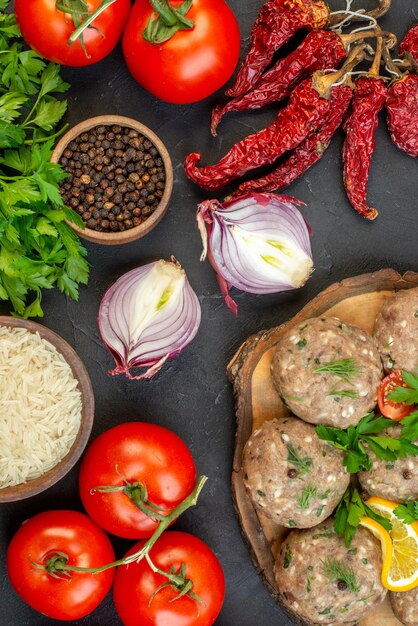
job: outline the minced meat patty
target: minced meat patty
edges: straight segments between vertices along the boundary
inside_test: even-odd
[[[380,581],[382,562],[380,545],[370,532],[362,528],[358,529],[349,548],[345,546],[344,539],[337,536],[333,528],[333,518],[329,519],[313,529],[291,531],[281,547],[275,565],[275,580],[284,605],[294,613],[312,624],[355,624],[361,619],[374,607],[384,600],[386,592]]]
[[[408,457],[392,461],[386,461],[378,459],[372,451],[368,449],[368,453],[372,461],[372,469],[369,471],[363,471],[359,473],[359,478],[362,488],[371,495],[378,496],[397,502],[402,502],[406,500],[418,500],[418,457]],[[401,426],[394,426],[384,431],[381,436],[388,436],[396,438],[400,436],[401,430]],[[418,440],[414,443],[418,446]]]
[[[393,611],[396,617],[401,621],[404,626],[418,626],[418,587],[407,592],[390,592],[389,595]]]
[[[394,369],[402,369],[412,373],[418,373],[418,286],[417,288],[405,289],[400,290],[385,302],[375,322],[374,334],[382,358],[385,371],[389,373]]]
[[[357,327],[343,323],[337,318],[314,318],[302,322],[285,333],[277,345],[272,364],[272,376],[279,393],[286,405],[298,416],[308,422],[346,428],[350,425],[355,425],[376,405],[378,385],[382,377],[382,368],[379,354],[374,341],[366,332]]]
[[[246,444],[243,455],[243,471],[245,486],[254,506],[275,522],[288,527],[309,528],[316,525],[328,517],[339,503],[349,483],[349,475],[342,464],[343,453],[318,438],[314,427],[294,417],[265,421],[261,428],[253,433]]]

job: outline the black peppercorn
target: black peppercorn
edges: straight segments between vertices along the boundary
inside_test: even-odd
[[[81,134],[75,140],[71,141],[63,152],[60,163],[69,175],[67,179],[60,184],[63,201],[81,215],[87,227],[97,231],[112,232],[130,229],[143,223],[156,209],[165,189],[165,174],[163,161],[159,152],[152,142],[137,131],[116,125],[110,126],[101,125]]]

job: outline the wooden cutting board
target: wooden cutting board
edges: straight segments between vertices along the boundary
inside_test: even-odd
[[[274,387],[270,372],[270,367],[277,342],[288,329],[311,317],[324,316],[335,316],[347,323],[356,325],[371,333],[378,313],[386,299],[396,290],[418,287],[418,273],[408,272],[402,276],[394,270],[386,269],[375,273],[357,276],[332,285],[313,299],[294,317],[282,326],[261,332],[249,338],[239,349],[228,366],[227,372],[234,389],[237,425],[232,481],[232,492],[243,535],[248,544],[253,562],[269,590],[278,602],[280,601],[275,584],[273,571],[274,559],[282,541],[290,529],[279,526],[254,509],[246,493],[241,468],[242,451],[249,437],[264,421],[289,415],[289,409],[283,405]],[[373,611],[360,622],[358,626],[398,626],[402,624],[394,617],[388,598],[385,603]],[[290,616],[297,625],[303,623],[294,616]]]

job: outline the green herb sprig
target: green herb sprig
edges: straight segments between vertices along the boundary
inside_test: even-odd
[[[316,432],[319,438],[326,441],[335,447],[346,452],[343,462],[349,473],[356,473],[362,470],[369,471],[372,467],[372,461],[369,454],[368,449],[372,450],[378,459],[392,461],[410,456],[418,456],[418,447],[408,439],[402,436],[399,438],[376,436],[388,427],[393,426],[393,421],[382,417],[376,417],[372,411],[360,420],[357,426],[349,426],[347,430],[321,425],[316,426]]]
[[[338,536],[344,537],[346,547],[349,547],[359,525],[362,517],[369,517],[383,526],[386,530],[390,531],[392,527],[390,522],[385,518],[375,513],[361,498],[357,489],[349,485],[335,513],[334,525],[334,529]]]
[[[313,498],[317,498],[318,494],[318,488],[313,485],[306,485],[303,489],[301,493],[296,496],[297,501],[301,509],[304,510],[308,508],[310,500]]]
[[[296,451],[293,445],[290,442],[287,446],[288,454],[288,463],[294,466],[298,471],[298,477],[302,477],[311,472],[312,468],[313,461],[311,457],[306,456],[302,456],[298,453]]]
[[[402,437],[412,442],[418,441],[418,411],[415,411],[403,419],[399,422],[402,426]]]
[[[66,128],[56,129],[67,108],[67,102],[51,94],[63,94],[70,86],[61,79],[59,66],[52,63],[47,64],[36,52],[26,50],[13,14],[3,13],[10,2],[0,0],[0,299],[11,302],[14,314],[25,318],[43,315],[41,304],[42,290],[56,287],[77,301],[79,284],[87,284],[89,270],[85,250],[78,238],[65,222],[66,218],[83,228],[82,220],[75,212],[65,206],[60,195],[59,184],[67,176],[59,165],[49,163],[54,141]]]
[[[314,369],[314,373],[319,374],[329,373],[347,382],[351,382],[354,377],[358,376],[361,372],[361,367],[355,358],[347,358],[345,359],[337,360],[326,363]]]
[[[409,406],[414,404],[418,404],[418,376],[416,376],[411,373],[405,371],[401,371],[402,378],[406,386],[397,386],[393,392],[388,395],[388,399],[396,402],[403,403]]]
[[[352,568],[343,561],[339,561],[335,559],[330,558],[323,560],[321,559],[322,568],[323,573],[328,577],[331,582],[337,582],[341,581],[345,583],[350,593],[357,594],[359,591],[361,586],[358,581],[357,576],[353,568]]]
[[[401,520],[407,524],[411,524],[418,521],[418,501],[409,501],[404,504],[400,505],[394,509],[394,514]]]

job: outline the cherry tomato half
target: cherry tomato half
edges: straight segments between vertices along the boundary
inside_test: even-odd
[[[102,12],[83,33],[86,54],[79,39],[69,46],[68,41],[75,29],[74,23],[71,16],[56,8],[56,0],[15,0],[14,7],[16,18],[23,36],[29,46],[35,50],[46,59],[63,65],[76,66],[83,66],[92,64],[104,58],[113,50],[121,36],[130,12],[130,0],[117,0]],[[103,0],[86,0],[89,16],[98,8]]]
[[[79,486],[80,496],[87,512],[102,528],[117,536],[130,539],[149,538],[158,526],[158,522],[144,514],[124,492],[99,492],[94,488],[104,486],[117,487],[123,486],[126,482],[144,484],[148,493],[148,500],[160,508],[170,512],[193,491],[196,479],[196,470],[192,455],[183,441],[172,431],[156,425],[140,422],[130,422],[113,427],[98,437],[88,449],[82,462],[79,477]]]
[[[143,32],[154,10],[148,0],[137,0],[132,9],[123,38],[123,50],[129,70],[138,83],[157,97],[170,103],[183,104],[195,102],[205,98],[219,89],[231,76],[238,61],[240,50],[240,34],[237,21],[233,13],[224,0],[194,0],[186,17],[194,21],[194,29],[179,31],[169,40],[159,45],[148,43],[143,37]],[[172,6],[177,7],[181,4],[181,0],[173,0]]]
[[[380,411],[383,416],[393,420],[398,421],[409,415],[413,410],[413,405],[408,405],[391,400],[388,399],[388,395],[394,391],[396,387],[407,387],[402,377],[402,374],[400,370],[395,370],[383,379],[380,384],[378,390],[378,405]]]
[[[202,600],[203,604],[187,596],[176,599],[180,592],[171,586],[162,588],[149,603],[152,596],[159,586],[167,582],[167,578],[158,573],[154,573],[145,559],[118,568],[113,589],[115,606],[124,626],[211,626],[215,621],[223,604],[225,589],[224,576],[220,563],[208,546],[199,539],[187,533],[166,531],[157,541],[150,552],[150,557],[154,565],[160,569],[168,572],[172,566],[177,574],[182,565],[186,566],[185,577],[193,582],[192,590]],[[139,542],[125,556],[133,554],[143,546],[143,542]]]
[[[114,552],[108,537],[95,523],[82,513],[66,510],[43,512],[24,522],[11,541],[7,554],[7,568],[10,581],[18,595],[33,608],[51,618],[59,620],[76,620],[85,616],[91,612],[99,605],[111,588],[115,571],[111,569],[98,574],[72,573],[70,578],[55,578],[45,571],[35,567],[32,563],[45,564],[48,558],[58,551],[69,556],[68,565],[92,568],[102,566],[115,560]]]

